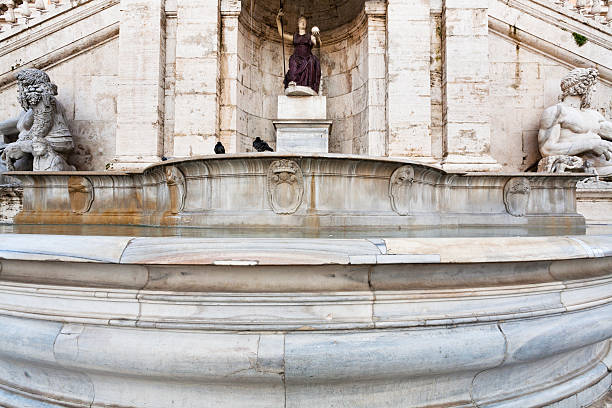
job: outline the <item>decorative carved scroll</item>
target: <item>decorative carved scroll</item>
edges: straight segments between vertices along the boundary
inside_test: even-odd
[[[169,210],[171,214],[178,214],[184,209],[186,192],[186,182],[183,174],[176,166],[166,166],[164,170],[167,185],[169,190],[170,208]]]
[[[410,199],[412,187],[414,180],[414,170],[411,166],[405,165],[395,170],[390,177],[389,188],[389,193],[392,209],[400,215],[408,215],[410,212]]]
[[[70,176],[68,180],[68,188],[71,210],[73,213],[82,214],[87,213],[90,209],[94,200],[94,189],[92,183],[87,177],[77,176]]]
[[[520,218],[526,214],[531,188],[528,179],[523,177],[518,177],[516,178],[512,178],[505,183],[503,195],[504,201],[507,213]]]
[[[296,162],[286,159],[283,159],[272,162],[267,173],[267,191],[269,203],[275,213],[280,214],[291,214],[295,212],[302,203],[304,188],[303,174],[299,166]]]

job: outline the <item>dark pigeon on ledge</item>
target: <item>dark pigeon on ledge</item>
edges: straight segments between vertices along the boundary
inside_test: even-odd
[[[218,141],[215,146],[214,149],[215,154],[225,154],[225,149],[223,145],[220,141]]]
[[[256,137],[254,141],[253,142],[253,147],[254,147],[256,151],[261,152],[268,151],[273,152],[273,149],[264,141],[259,138],[261,137]]]

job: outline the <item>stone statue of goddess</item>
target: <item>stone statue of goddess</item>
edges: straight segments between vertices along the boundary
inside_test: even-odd
[[[321,70],[320,63],[317,57],[312,54],[312,48],[317,45],[321,46],[321,43],[319,30],[316,26],[311,29],[311,34],[306,33],[307,21],[305,17],[300,16],[298,20],[298,32],[292,35],[283,33],[281,19],[284,14],[281,8],[278,13],[276,19],[279,34],[281,37],[281,42],[288,41],[292,41],[294,46],[294,52],[289,61],[289,69],[285,75],[284,84],[285,89],[291,86],[300,86],[312,88],[314,94],[318,94],[321,75]]]

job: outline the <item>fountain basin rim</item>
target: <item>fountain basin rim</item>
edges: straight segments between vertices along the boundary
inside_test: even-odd
[[[120,175],[141,174],[149,169],[197,161],[246,159],[244,158],[283,159],[318,158],[329,159],[340,159],[392,163],[417,166],[434,169],[444,174],[454,175],[477,176],[525,177],[542,176],[558,178],[573,178],[577,180],[583,179],[593,175],[586,173],[547,173],[525,172],[473,172],[445,171],[439,164],[428,164],[406,158],[396,157],[383,157],[345,154],[326,153],[300,154],[268,152],[256,153],[237,153],[213,155],[202,155],[171,159],[148,165],[140,169],[129,170],[61,171],[13,171],[0,173],[0,175],[12,176],[25,175],[88,175],[92,176],[103,175]]]
[[[297,238],[207,238],[173,237],[97,236],[27,234],[0,234],[0,240],[3,244],[0,250],[0,260],[47,260],[128,264],[179,264],[229,266],[283,265],[302,265],[429,264],[525,262],[598,258],[612,256],[612,235],[525,237],[411,238],[353,239]]]

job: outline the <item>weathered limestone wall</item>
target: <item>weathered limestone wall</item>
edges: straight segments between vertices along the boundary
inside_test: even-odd
[[[259,34],[259,29],[251,30],[251,24],[256,24],[244,10],[239,20],[238,31],[237,76],[237,107],[236,126],[238,138],[237,148],[239,152],[246,152],[253,151],[252,142],[258,136],[272,145],[275,141],[275,133],[272,121],[277,115],[277,96],[283,94],[283,85],[281,45],[279,41],[275,41],[270,37],[279,35],[270,29],[265,37]],[[288,59],[292,52],[292,47],[286,44],[285,51],[288,65]]]
[[[366,23],[365,16],[362,14],[349,25],[350,31],[346,37],[339,41],[328,44],[324,43],[320,53],[322,69],[323,92],[327,97],[327,116],[333,121],[332,130],[329,141],[329,151],[334,153],[357,154],[362,154],[368,146],[364,146],[367,133],[367,120],[366,111],[368,99],[367,45]]]
[[[432,162],[430,129],[432,117],[431,108],[430,69],[431,47],[429,34],[431,30],[431,7],[430,0],[420,0],[413,2],[401,0],[388,0],[388,20],[387,24],[388,38],[388,133],[388,155],[393,156],[408,156]]]
[[[490,96],[491,118],[491,154],[502,166],[505,171],[527,170],[536,164],[540,157],[537,143],[540,115],[546,107],[556,104],[560,93],[560,79],[569,72],[571,68],[533,50],[521,43],[491,33],[489,42],[491,87]],[[612,87],[610,83],[600,79],[592,99],[593,108],[600,110],[608,119],[612,119]]]
[[[443,120],[442,97],[442,26],[441,3],[434,4],[432,2],[430,27],[430,88],[431,122],[430,126],[431,148],[431,155],[435,161],[440,162],[443,156],[442,144]]]
[[[177,0],[177,17],[175,73],[175,90],[174,111],[177,119],[174,123],[174,157],[182,157],[212,153],[217,137],[218,129],[219,33],[219,2],[215,0]]]
[[[163,149],[163,155],[166,157],[174,157],[174,139],[175,111],[174,107],[175,99],[176,65],[176,53],[177,11],[176,0],[167,0],[165,5],[166,13],[166,22],[165,31],[166,35],[165,42],[165,58],[164,101]]]
[[[115,140],[117,124],[118,66],[119,2],[112,0],[95,0],[26,28],[0,36],[0,121],[16,115],[22,110],[17,101],[15,77],[20,68],[34,66],[45,70],[58,88],[58,100],[62,106],[75,142],[75,150],[68,160],[80,170],[103,170],[115,155]]]

